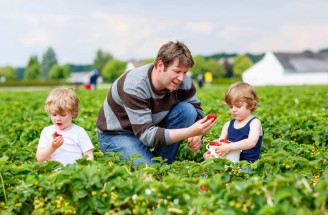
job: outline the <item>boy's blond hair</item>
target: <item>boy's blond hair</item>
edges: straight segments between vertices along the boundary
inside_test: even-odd
[[[51,91],[47,98],[45,106],[45,109],[48,114],[60,114],[66,112],[67,112],[71,115],[73,119],[77,117],[78,116],[79,108],[79,103],[80,101],[78,97],[75,93],[72,88],[56,88]]]
[[[255,90],[250,84],[242,82],[237,82],[233,84],[232,84],[226,92],[225,95],[225,105],[232,105],[237,104],[240,102],[246,102],[247,106],[248,107],[246,108],[251,110],[251,112],[255,111],[258,105],[258,100],[259,100]]]

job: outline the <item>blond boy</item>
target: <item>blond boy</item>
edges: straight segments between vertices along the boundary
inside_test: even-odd
[[[92,150],[94,147],[85,129],[72,123],[72,120],[78,116],[79,108],[79,100],[74,91],[70,88],[56,88],[50,92],[46,100],[45,109],[50,117],[53,124],[44,128],[41,133],[36,155],[38,161],[42,162],[48,160],[60,161],[64,165],[76,163],[76,159],[80,159],[84,156],[88,156],[87,160],[93,160],[93,152]]]
[[[252,163],[259,159],[261,146],[264,133],[259,119],[251,114],[256,110],[258,105],[258,97],[254,88],[250,84],[242,82],[238,82],[231,85],[225,94],[225,104],[229,106],[230,115],[234,118],[224,124],[219,140],[220,146],[215,151],[220,156],[225,156],[232,151],[242,150],[240,157],[240,161],[245,160]],[[209,151],[203,154],[204,160],[212,157]],[[220,142],[223,139],[228,139],[231,143]]]

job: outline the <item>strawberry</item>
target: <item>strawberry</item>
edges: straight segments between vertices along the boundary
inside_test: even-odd
[[[219,144],[220,143],[216,142],[212,141],[214,142],[209,142],[209,145],[212,146],[219,146]]]
[[[220,142],[227,143],[227,144],[230,143],[231,143],[231,142],[225,139],[221,139]]]
[[[204,186],[200,186],[200,189],[207,192],[209,190],[204,187]]]
[[[207,116],[207,120],[213,119],[211,118],[217,119],[217,115],[215,114],[210,114]]]
[[[56,131],[55,131],[52,136],[54,137],[52,138],[55,138],[59,136],[62,136],[62,134],[60,134]]]

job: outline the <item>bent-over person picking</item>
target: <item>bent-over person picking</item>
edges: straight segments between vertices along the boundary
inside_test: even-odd
[[[196,96],[196,89],[190,77],[186,76],[189,69],[193,67],[194,63],[192,56],[188,48],[181,41],[174,42],[170,41],[163,45],[160,49],[154,63],[143,66],[126,72],[122,75],[114,82],[109,91],[106,99],[98,114],[96,124],[98,132],[98,138],[102,152],[122,152],[125,160],[129,155],[140,154],[143,156],[134,161],[135,166],[140,162],[144,162],[150,165],[157,163],[152,158],[160,156],[169,163],[173,162],[182,141],[188,138],[188,145],[191,151],[195,152],[199,150],[202,144],[201,137],[210,130],[217,120],[215,119],[207,120],[200,103]],[[151,150],[154,146],[155,150]]]

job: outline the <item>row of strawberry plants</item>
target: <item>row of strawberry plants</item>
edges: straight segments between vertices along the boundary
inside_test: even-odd
[[[242,173],[239,180],[235,179],[230,182],[223,170],[218,171],[213,160],[204,162],[208,170],[217,173],[204,177],[193,177],[171,173],[161,177],[158,181],[152,170],[157,168],[143,166],[132,172],[133,167],[126,163],[119,163],[111,165],[104,165],[104,163],[81,160],[78,165],[71,165],[58,170],[58,163],[54,162],[26,164],[19,167],[12,164],[6,164],[6,160],[1,158],[1,177],[6,186],[5,201],[0,203],[1,210],[19,214],[25,214],[29,213],[36,214],[66,213],[73,214],[114,214],[118,213],[125,214],[166,214],[173,212],[186,214],[192,212],[192,214],[220,214],[224,213],[235,214],[321,214],[326,212],[325,206],[328,196],[326,188],[328,184],[327,170],[314,187],[300,174],[290,172],[264,178],[254,174]],[[194,164],[190,162],[184,162],[182,167],[192,169]],[[168,169],[176,171],[176,166],[170,166],[166,164],[159,165]],[[203,185],[207,190],[205,191],[198,189]]]
[[[108,158],[100,152],[94,124],[98,110],[106,95],[107,91],[77,91],[81,101],[81,112],[75,123],[85,127],[95,146],[95,161],[91,162],[84,160],[79,161],[79,165],[72,165],[56,170],[60,166],[57,162],[36,163],[35,153],[40,133],[43,127],[51,123],[42,107],[48,92],[44,91],[22,92],[0,92],[0,111],[3,115],[3,121],[0,125],[0,149],[1,165],[0,198],[0,212],[11,214],[69,213],[74,214],[88,213],[155,214],[182,213],[199,214],[203,213],[232,214],[286,214],[290,212],[304,214],[322,214],[327,212],[327,193],[322,189],[327,183],[327,130],[328,126],[327,117],[328,104],[326,100],[327,92],[324,86],[318,87],[268,87],[256,88],[261,99],[259,108],[255,113],[261,120],[265,133],[260,160],[253,164],[240,162],[235,165],[225,160],[217,159],[203,161],[202,154],[206,149],[204,145],[199,153],[192,152],[182,143],[176,162],[171,165],[160,163],[149,167],[142,165],[136,167],[132,165],[134,157],[126,162],[117,162],[119,156],[113,154]],[[203,139],[205,143],[217,138],[224,122],[230,119],[227,107],[222,105],[222,97],[227,86],[214,86],[197,90],[206,113],[217,113],[220,121]],[[240,171],[240,166],[253,168],[254,172],[249,174]],[[202,184],[209,192],[198,189]],[[301,201],[310,202],[302,205]],[[313,94],[318,95],[314,99]]]

